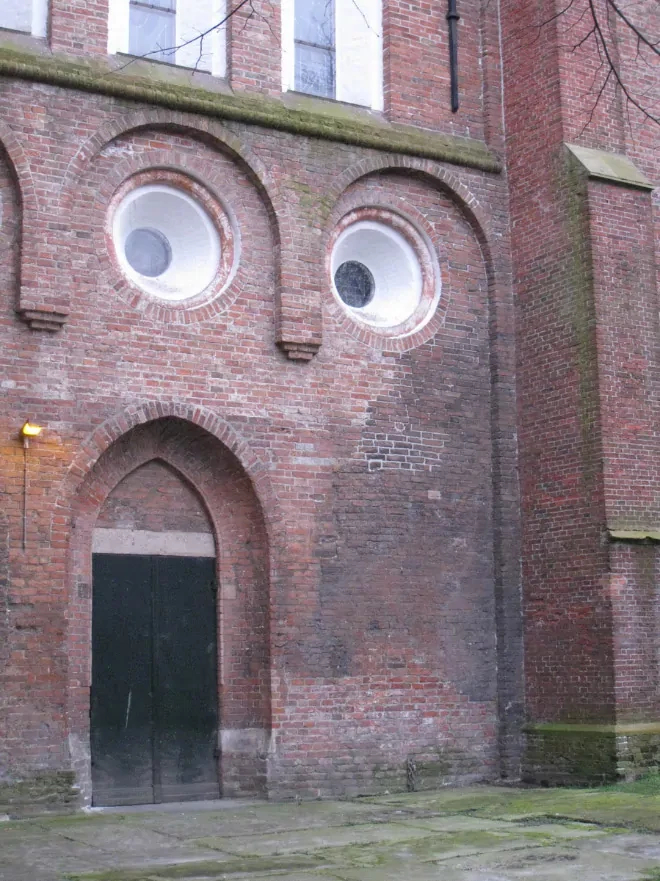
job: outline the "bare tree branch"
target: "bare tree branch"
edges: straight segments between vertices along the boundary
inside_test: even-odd
[[[252,13],[256,13],[253,6],[253,0],[240,0],[237,6],[232,9],[219,21],[211,25],[210,27],[191,38],[176,45],[169,47],[159,47],[149,52],[131,58],[125,63],[109,72],[111,74],[120,72],[139,60],[144,59],[148,59],[152,55],[165,52],[173,55],[179,50],[200,41],[200,50],[195,69],[201,60],[203,53],[203,43],[204,39],[222,27],[245,6],[249,4],[252,8],[252,12],[248,17],[248,21],[252,16]]]
[[[660,125],[660,116],[653,113],[637,99],[632,90],[624,80],[618,60],[614,56],[611,45],[605,35],[593,0],[587,0],[594,26],[596,42],[605,57],[609,69],[605,81],[601,87],[596,98],[596,106],[602,97],[608,82],[613,78],[625,97],[626,101],[640,111],[643,116],[656,124]],[[618,8],[614,0],[607,0],[608,5],[622,18],[631,29],[635,35],[639,36],[641,32],[633,25],[628,22]],[[652,45],[647,41],[647,45]]]
[[[607,0],[608,5],[613,11],[626,25],[631,30],[638,40],[638,43],[646,45],[651,51],[660,56],[660,37],[657,42],[653,43],[630,19],[621,9],[617,3],[612,0]]]

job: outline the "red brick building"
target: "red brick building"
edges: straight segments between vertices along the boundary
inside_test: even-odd
[[[369,793],[505,777],[552,782],[610,779],[660,762],[660,468],[657,182],[660,130],[609,83],[599,96],[599,55],[588,28],[580,2],[557,19],[551,0],[458,0],[458,110],[451,106],[450,3],[336,2],[175,0],[9,0],[0,10],[0,445],[0,806],[120,803],[255,794],[277,797]],[[637,60],[627,25],[610,11],[608,26],[618,71],[652,109],[660,74]],[[20,433],[26,420],[44,428],[35,438]],[[650,5],[643,26],[659,33]]]

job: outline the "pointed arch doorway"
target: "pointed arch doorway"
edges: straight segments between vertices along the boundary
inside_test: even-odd
[[[163,462],[153,460],[136,469],[117,485],[105,501],[93,533],[92,682],[90,713],[93,805],[121,805],[218,798],[220,793],[218,777],[217,586],[215,541],[208,517],[194,490]]]

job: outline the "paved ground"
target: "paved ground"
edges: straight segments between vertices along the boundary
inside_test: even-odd
[[[5,881],[161,881],[266,881],[273,878],[294,881],[514,881],[521,879],[543,881],[660,881],[660,776],[641,783],[604,790],[520,790],[484,786],[345,801],[277,804],[256,802],[221,802],[170,806],[164,809],[95,812],[83,815],[0,823],[0,880]]]

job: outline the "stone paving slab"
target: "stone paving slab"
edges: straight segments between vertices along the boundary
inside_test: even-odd
[[[184,838],[201,838],[217,834],[220,827],[225,837],[293,831],[299,829],[339,827],[358,822],[384,822],[397,813],[391,809],[381,810],[368,802],[335,802],[287,803],[284,810],[281,806],[268,803],[259,803],[238,811],[209,812],[197,813],[192,804],[184,814],[170,814],[167,820],[167,834]],[[157,830],[162,828],[161,814],[141,814],[140,825]]]
[[[510,881],[532,878],[536,881],[637,881],[656,866],[652,861],[638,860],[618,855],[601,854],[596,852],[586,853],[579,848],[572,850],[559,848],[546,853],[540,849],[512,852],[493,860],[474,859],[463,866],[456,866],[457,873],[455,877],[447,876],[447,881]]]
[[[517,790],[501,787],[473,787],[429,793],[413,793],[348,801],[276,804],[252,802],[175,806],[119,813],[115,810],[75,816],[0,823],[0,881],[241,881],[513,881],[660,881],[660,777],[657,784],[638,794],[624,787],[607,790]]]
[[[608,837],[599,843],[598,850],[603,853],[612,853],[623,854],[657,861],[660,865],[660,836],[644,834],[622,834],[615,836]]]
[[[591,824],[581,823],[545,823],[538,819],[532,822],[512,823],[512,821],[488,819],[473,815],[460,815],[450,816],[444,815],[439,817],[423,817],[412,819],[403,819],[394,821],[404,827],[420,828],[443,833],[475,832],[479,831],[510,834],[518,828],[521,834],[528,833],[546,834],[552,837],[562,837],[576,838],[603,834],[603,830],[599,827]]]
[[[250,854],[263,855],[282,854],[296,852],[313,852],[327,848],[336,848],[351,845],[377,844],[390,841],[405,841],[416,838],[432,837],[432,831],[389,824],[362,824],[342,827],[327,827],[319,829],[308,829],[229,839],[223,836],[199,839],[198,843],[207,846],[216,846],[221,850],[225,849],[234,854]]]
[[[161,832],[134,826],[112,827],[100,827],[93,825],[84,825],[66,829],[55,833],[67,840],[84,844],[111,854],[124,855],[129,861],[135,853],[141,854],[141,862],[151,862],[155,864],[169,862],[174,858],[181,860],[219,859],[218,848],[206,848],[196,842],[181,841],[173,837],[167,832]]]

